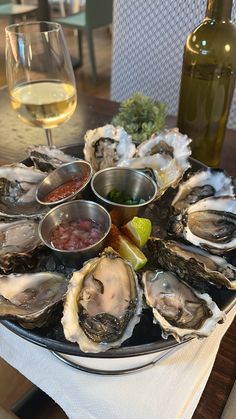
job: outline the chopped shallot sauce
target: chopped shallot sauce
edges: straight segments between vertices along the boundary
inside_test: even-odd
[[[59,186],[47,194],[42,200],[42,201],[47,202],[51,202],[58,201],[67,197],[71,195],[82,187],[86,182],[88,178],[87,174],[86,176],[80,177],[74,176],[72,179]]]
[[[69,221],[64,221],[59,225],[52,230],[50,237],[51,245],[55,248],[62,250],[76,250],[85,248],[90,246],[96,243],[103,237],[104,233],[100,224],[96,223],[90,219],[81,219],[83,220]]]

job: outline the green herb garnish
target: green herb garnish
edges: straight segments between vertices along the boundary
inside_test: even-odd
[[[116,126],[121,126],[125,129],[127,133],[131,135],[133,140],[140,142],[149,139],[153,133],[159,132],[163,130],[165,125],[166,109],[166,105],[163,103],[155,102],[150,98],[146,96],[141,93],[137,93],[128,99],[122,102],[119,109],[119,113],[113,118],[112,123]]]
[[[127,205],[137,205],[147,202],[143,199],[133,199],[128,195],[125,194],[125,193],[114,188],[108,193],[107,198],[109,200],[116,203]]]

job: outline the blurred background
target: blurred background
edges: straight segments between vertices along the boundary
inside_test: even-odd
[[[111,25],[93,29],[93,38],[97,72],[97,79],[96,83],[92,80],[91,62],[90,64],[88,44],[86,36],[83,36],[82,42],[83,54],[83,65],[75,70],[78,94],[83,93],[103,98],[110,98],[111,60],[112,32]],[[11,21],[10,11],[7,8],[11,5],[21,5],[23,14],[23,5],[27,9],[28,5],[37,7],[39,3],[43,4],[43,0],[16,0],[8,1],[0,0],[0,87],[6,85],[5,68],[5,28]],[[79,12],[83,13],[85,9],[85,0],[48,0],[50,7],[51,19],[56,20]],[[72,57],[78,58],[78,40],[76,30],[68,28],[64,26],[63,28],[65,35]],[[36,20],[37,12],[33,14],[26,14],[21,17],[13,17],[14,21],[18,22],[24,19],[31,20]]]

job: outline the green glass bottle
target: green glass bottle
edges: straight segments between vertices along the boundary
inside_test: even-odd
[[[208,0],[206,15],[202,23],[190,33],[187,39],[184,52],[178,114],[178,120],[177,125],[181,133],[186,134],[192,139],[192,156],[210,166],[218,166],[220,161],[220,154],[223,143],[225,131],[235,84],[236,72],[236,29],[230,20],[231,16],[232,0]]]

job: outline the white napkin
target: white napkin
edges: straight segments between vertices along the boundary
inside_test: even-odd
[[[17,336],[0,325],[0,354],[4,359],[55,400],[62,408],[70,419],[102,419],[106,418],[119,419],[171,419],[175,418],[182,419],[190,419],[198,403],[212,368],[221,339],[235,316],[236,308],[235,306],[228,315],[225,323],[218,325],[214,332],[205,340],[193,340],[184,345],[177,351],[159,361],[157,365],[149,369],[133,374],[122,376],[98,376],[79,371],[63,363],[47,350],[37,346]],[[97,363],[99,369],[99,359]]]

